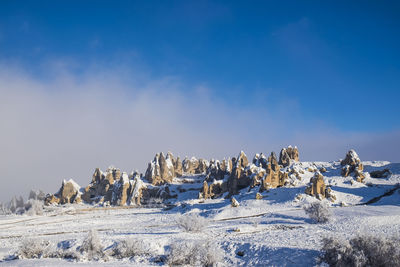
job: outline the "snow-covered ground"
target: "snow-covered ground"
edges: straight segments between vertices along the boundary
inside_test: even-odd
[[[358,234],[374,234],[382,236],[400,236],[400,189],[393,190],[400,182],[400,165],[387,162],[363,162],[367,172],[389,168],[393,174],[386,178],[372,178],[367,175],[365,184],[355,182],[353,177],[340,177],[340,162],[303,162],[294,164],[296,168],[304,170],[301,180],[296,181],[295,185],[273,189],[262,193],[263,199],[259,200],[255,198],[256,190],[243,189],[235,198],[240,202],[240,207],[231,207],[229,199],[217,199],[199,200],[198,195],[203,178],[199,176],[176,178],[170,190],[178,192],[178,198],[171,201],[171,205],[147,207],[98,207],[87,205],[67,205],[60,207],[48,207],[44,216],[9,215],[0,217],[0,265],[22,266],[99,265],[121,265],[154,266],[167,264],[163,259],[168,255],[171,244],[181,241],[202,240],[215,243],[224,250],[224,265],[229,266],[313,266],[318,264],[317,259],[321,249],[321,238],[329,236],[350,238]],[[129,238],[137,240],[147,247],[150,255],[121,259],[109,257],[107,261],[69,261],[62,259],[11,259],[23,240],[31,238],[47,240],[56,245],[68,244],[72,249],[78,247],[91,229],[96,229],[107,252],[115,242]],[[327,224],[315,224],[305,213],[302,207],[306,204],[318,200],[303,193],[313,173],[306,170],[310,167],[316,168],[326,167],[325,183],[331,186],[337,198],[335,202],[323,201],[328,203],[333,214],[332,218]],[[178,226],[176,221],[179,216],[188,213],[195,213],[207,218],[208,224],[201,232],[186,232]],[[371,204],[365,205],[368,201],[383,195]],[[184,179],[191,179],[193,183],[183,183]],[[393,194],[382,196],[391,189]]]

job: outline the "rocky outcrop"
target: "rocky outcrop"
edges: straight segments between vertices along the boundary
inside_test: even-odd
[[[387,169],[379,170],[378,170],[370,172],[370,176],[373,178],[385,178],[389,177],[392,173],[389,169],[385,168]]]
[[[245,153],[241,151],[237,158],[231,158],[220,161],[216,160],[209,161],[202,159],[192,158],[181,161],[179,157],[175,159],[170,151],[165,157],[163,153],[156,154],[154,158],[148,165],[145,176],[135,172],[130,175],[114,167],[110,167],[103,173],[98,167],[94,172],[90,184],[82,189],[72,181],[64,181],[58,193],[46,196],[45,204],[55,204],[78,203],[82,201],[86,203],[105,205],[139,205],[149,203],[151,199],[165,199],[177,197],[178,192],[184,192],[198,189],[181,186],[169,188],[174,178],[186,175],[204,175],[203,187],[199,193],[199,198],[214,198],[223,196],[230,198],[241,190],[246,188],[251,189],[258,186],[260,191],[286,185],[288,179],[289,169],[283,172],[273,151],[268,158],[262,154],[256,154],[250,163]],[[289,159],[289,161],[298,160],[298,149],[289,147],[281,151],[281,160]],[[189,178],[180,180],[181,183],[195,183],[198,178],[194,179]],[[263,195],[259,194],[258,198]]]
[[[209,163],[209,165],[206,172],[206,179],[207,181],[220,180],[224,179],[226,175],[230,175],[231,174],[232,166],[232,161],[230,158],[227,160],[225,159],[220,162],[220,161],[212,159]]]
[[[310,179],[310,183],[306,188],[305,193],[309,195],[313,196],[320,200],[327,198],[331,200],[331,201],[335,201],[336,197],[330,187],[327,187],[325,184],[323,175],[319,172],[316,172],[314,176]]]
[[[171,183],[174,177],[180,177],[186,174],[201,174],[206,173],[207,169],[209,165],[208,161],[201,159],[197,159],[193,156],[190,160],[186,158],[182,163],[179,157],[175,160],[171,152],[168,152],[165,158],[162,152],[158,154],[157,153],[152,162],[149,163],[145,174],[145,178],[153,185],[161,185]]]
[[[57,193],[53,195],[54,194],[49,194],[45,197],[44,202],[46,205],[55,204],[60,204],[81,203],[82,201],[82,197],[81,188],[76,182],[71,179],[67,181],[63,180],[61,187]]]
[[[242,150],[238,155],[237,159],[233,158],[232,160],[233,168],[231,174],[227,183],[228,183],[227,188],[228,186],[229,196],[231,196],[237,194],[239,190],[248,186],[251,184],[251,179],[247,174],[247,172],[245,172],[245,168],[247,167],[249,163],[246,155]]]
[[[99,168],[96,168],[94,174],[93,174],[91,183],[85,188],[82,197],[84,201],[89,203],[96,202],[110,202],[112,197],[112,189],[115,182],[120,180],[121,176],[121,171],[115,167],[111,166],[106,171],[104,174]]]
[[[239,207],[240,205],[238,201],[233,197],[231,199],[231,206],[234,207]]]
[[[198,159],[194,157],[190,158],[192,159],[185,158],[183,162],[183,173],[188,174],[201,174],[206,173],[207,169],[209,165],[208,161],[207,161],[203,159]]]
[[[60,199],[58,198],[53,194],[48,194],[45,199],[44,201],[45,205],[61,204],[60,203]]]
[[[178,156],[177,159],[173,162],[174,166],[174,169],[176,177],[182,177],[183,173],[183,167],[182,162]]]
[[[151,184],[155,185],[159,185],[172,182],[172,180],[175,176],[175,170],[174,163],[173,165],[174,159],[172,153],[168,152],[167,157],[165,158],[163,153],[161,152],[160,154],[156,154],[156,155],[153,161],[148,164],[148,167],[146,171],[145,177]]]
[[[262,186],[260,189],[261,191],[268,190],[272,188],[280,187],[285,185],[286,182],[288,177],[288,172],[284,172],[280,171],[281,167],[278,163],[275,152],[272,152],[267,161],[268,161],[266,168],[266,175],[264,179],[263,178]]]
[[[62,185],[59,191],[56,195],[60,200],[59,203],[61,204],[76,203],[80,203],[81,201],[80,187],[81,188],[76,182],[71,179],[67,181],[63,179]]]
[[[342,167],[341,174],[342,176],[346,177],[352,174],[353,172],[355,177],[358,182],[364,182],[365,176],[363,172],[363,164],[362,164],[360,159],[357,154],[354,150],[349,150],[351,151],[348,151],[345,158],[341,162]]]
[[[296,146],[294,147],[289,146],[286,148],[282,148],[282,149],[279,156],[279,164],[285,167],[289,166],[291,163],[292,162],[298,162],[299,160],[299,152]]]
[[[317,172],[316,172],[314,176],[310,179],[310,183],[308,187],[306,189],[305,193],[312,196],[317,197],[315,198],[321,199],[325,198],[325,192],[326,188],[323,175],[321,173]]]
[[[199,198],[209,199],[210,198],[217,198],[221,196],[222,196],[223,193],[227,191],[227,183],[225,183],[222,181],[215,181],[211,183],[207,183],[207,181],[205,181],[204,180],[202,189],[199,195]]]

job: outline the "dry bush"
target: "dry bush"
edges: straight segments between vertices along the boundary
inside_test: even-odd
[[[135,256],[146,255],[152,255],[153,253],[151,248],[150,245],[142,240],[136,239],[125,239],[127,240],[122,240],[115,244],[112,250],[111,255],[111,256],[122,259],[123,258],[130,258]]]
[[[303,207],[304,210],[307,215],[314,221],[318,223],[326,223],[331,219],[332,215],[329,209],[328,205],[323,202],[317,201]]]
[[[39,215],[43,215],[43,201],[33,199],[29,199],[25,204],[25,214],[26,214],[30,216]]]
[[[90,230],[79,249],[81,253],[87,253],[89,261],[90,260],[98,260],[104,257],[104,251],[103,253],[104,246],[103,246],[96,230]]]
[[[176,220],[176,222],[180,228],[181,228],[187,232],[199,232],[201,231],[208,226],[209,223],[207,219],[203,217],[196,214],[183,214],[185,215],[180,215]]]
[[[176,242],[171,245],[170,252],[168,256],[168,264],[173,266],[177,265],[204,266],[215,266],[219,263],[222,263],[224,260],[224,254],[222,249],[214,243],[202,241],[179,241],[181,242]]]
[[[19,258],[24,258],[29,259],[46,257],[47,255],[46,254],[49,248],[50,243],[48,241],[37,239],[24,239],[19,247],[17,253],[16,251],[16,256]]]
[[[332,237],[323,239],[322,241],[323,245],[322,250],[324,254],[322,258],[323,261],[334,267],[355,266],[359,267],[370,266],[400,266],[400,238],[390,238],[374,236],[358,236],[349,240],[345,240]]]

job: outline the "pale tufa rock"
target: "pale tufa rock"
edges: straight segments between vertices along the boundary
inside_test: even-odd
[[[299,160],[299,152],[297,148],[298,147],[293,147],[289,146],[286,148],[282,148],[282,149],[279,156],[279,164],[285,167],[289,166],[292,162],[298,162]]]
[[[239,207],[240,205],[238,201],[233,197],[231,199],[231,206],[234,207]]]

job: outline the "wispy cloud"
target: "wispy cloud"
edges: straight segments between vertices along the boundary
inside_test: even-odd
[[[377,159],[400,160],[398,153],[400,133],[369,134],[345,133],[297,116],[293,116],[288,112],[275,112],[258,105],[245,109],[214,97],[211,89],[201,85],[184,84],[178,77],[149,78],[141,74],[137,80],[131,72],[122,68],[115,71],[100,67],[89,69],[78,75],[63,64],[51,64],[51,78],[40,79],[17,67],[12,68],[2,65],[0,69],[0,163],[2,189],[0,200],[5,201],[14,194],[24,194],[31,188],[41,188],[52,193],[59,187],[62,178],[72,178],[82,185],[87,184],[95,167],[105,168],[112,164],[126,171],[137,169],[143,171],[156,152],[170,150],[181,157],[193,155],[208,158],[218,158],[234,156],[243,148],[250,156],[257,152],[269,153],[289,144],[299,145],[303,160],[335,160],[343,156],[348,148],[353,147],[361,149],[360,156],[365,159]]]

